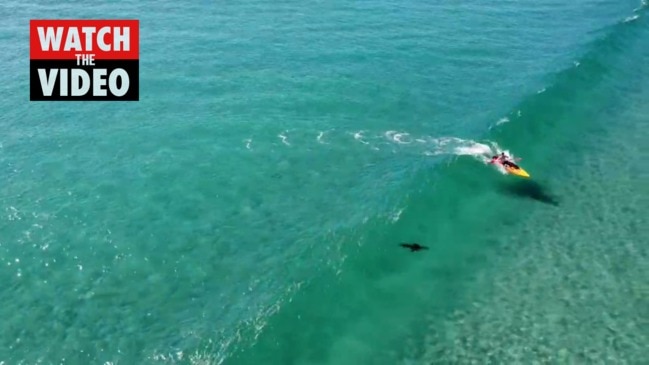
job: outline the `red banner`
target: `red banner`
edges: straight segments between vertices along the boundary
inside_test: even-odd
[[[139,60],[139,20],[30,20],[30,60],[76,60],[83,55],[94,55],[94,60]]]

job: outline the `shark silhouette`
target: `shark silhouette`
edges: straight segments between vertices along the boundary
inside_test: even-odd
[[[415,252],[418,251],[428,249],[428,247],[420,245],[421,244],[415,243],[401,243],[399,246],[410,249],[411,252]]]

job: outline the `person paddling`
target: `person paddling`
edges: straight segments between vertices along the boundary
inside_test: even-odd
[[[503,151],[500,155],[498,155],[492,156],[490,163],[493,164],[497,163],[517,169],[521,168],[513,162]],[[520,161],[520,158],[515,159]]]

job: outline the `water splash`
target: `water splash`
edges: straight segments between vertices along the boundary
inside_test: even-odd
[[[363,134],[362,136],[363,131],[359,131],[359,132],[354,133],[354,139],[360,142],[361,143],[365,144],[369,144],[369,143],[363,140]]]
[[[286,132],[278,134],[278,137],[281,138],[283,144],[284,143],[285,145],[289,145],[291,144],[287,142],[287,137],[284,133],[288,132],[289,131],[284,131]]]

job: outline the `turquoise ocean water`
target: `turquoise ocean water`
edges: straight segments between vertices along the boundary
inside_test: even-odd
[[[92,3],[8,0],[1,8],[0,142],[0,364],[519,364],[643,364],[649,355],[649,4],[633,0],[502,2],[353,1],[201,2],[99,1]],[[140,20],[140,101],[131,103],[83,102],[29,102],[29,19],[124,18]],[[519,157],[531,180],[507,176],[483,162],[485,157],[503,149]],[[412,254],[397,245],[404,241],[424,244],[431,249]]]

